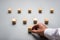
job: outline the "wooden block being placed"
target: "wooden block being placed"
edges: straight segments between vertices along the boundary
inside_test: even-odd
[[[31,33],[32,29],[32,26],[29,26],[28,29],[28,33]]]
[[[54,9],[52,7],[50,10],[50,13],[54,13]]]
[[[38,13],[42,13],[42,8],[39,8],[38,11]]]
[[[28,13],[31,13],[32,11],[32,9],[30,7],[28,10]]]
[[[48,18],[45,18],[44,22],[46,23],[44,24],[48,24],[49,21]]]
[[[12,20],[12,25],[15,25],[16,23],[16,19],[14,17]]]
[[[8,13],[12,13],[12,8],[9,8],[8,11]]]
[[[18,11],[18,13],[21,13],[21,8],[19,8]]]
[[[34,24],[37,24],[37,20],[38,22],[37,18],[34,18],[33,21]]]
[[[27,19],[25,17],[23,20],[23,24],[27,24]]]

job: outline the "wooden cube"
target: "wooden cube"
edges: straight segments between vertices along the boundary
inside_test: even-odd
[[[48,24],[49,21],[48,18],[45,18],[44,22],[46,23],[44,24]]]
[[[33,24],[37,24],[37,18],[34,18],[33,20]]]
[[[28,33],[31,33],[32,29],[32,26],[29,26],[28,29]]]
[[[38,13],[42,13],[42,8],[39,8],[38,11]]]
[[[50,10],[50,13],[54,13],[54,9],[52,7]]]
[[[25,17],[23,20],[23,24],[27,24],[27,19]]]
[[[28,10],[28,13],[31,13],[32,11],[32,9],[30,7]]]
[[[18,13],[21,13],[21,8],[19,8],[18,11]]]
[[[16,19],[14,17],[12,20],[12,25],[15,25],[16,23]]]
[[[9,8],[8,11],[8,13],[12,13],[12,8]]]

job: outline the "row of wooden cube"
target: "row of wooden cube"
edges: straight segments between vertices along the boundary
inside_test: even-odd
[[[38,10],[38,13],[42,13],[42,9],[40,7]],[[50,13],[54,13],[54,9],[52,7],[50,10]],[[8,11],[8,13],[12,13],[12,8],[9,8]],[[17,13],[21,13],[21,9],[22,10],[20,7],[17,11],[19,12]],[[31,13],[32,11],[32,9],[28,9],[28,13]]]
[[[34,18],[33,21],[34,24],[37,24],[38,23],[38,19],[36,18]],[[12,24],[15,25],[17,20],[14,18],[12,20]],[[23,24],[27,24],[27,19],[25,17],[23,20]],[[45,18],[44,21],[45,24],[48,24],[48,20],[49,22],[48,18]]]

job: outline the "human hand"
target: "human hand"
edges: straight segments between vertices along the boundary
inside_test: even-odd
[[[44,32],[46,28],[47,29],[46,25],[42,24],[43,23],[39,23],[35,25],[32,27],[32,33],[35,33],[41,36],[44,36]]]

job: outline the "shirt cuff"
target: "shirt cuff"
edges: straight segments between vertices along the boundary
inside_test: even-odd
[[[44,36],[48,38],[49,39],[53,39],[54,38],[53,34],[54,35],[56,31],[56,29],[51,28],[47,28],[44,32]]]

